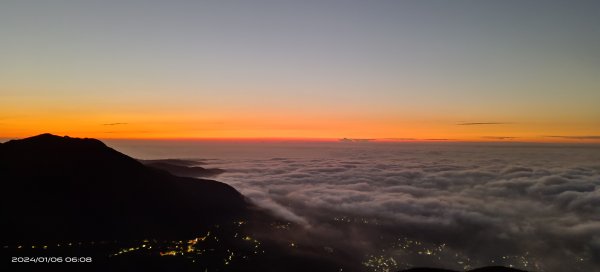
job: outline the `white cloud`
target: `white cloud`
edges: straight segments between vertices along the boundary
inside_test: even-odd
[[[281,217],[317,228],[325,219],[340,215],[371,218],[390,228],[384,235],[410,235],[433,241],[446,241],[457,249],[482,258],[492,258],[498,254],[508,252],[525,252],[538,259],[566,257],[575,254],[587,261],[576,265],[584,268],[600,265],[600,256],[593,251],[599,248],[600,230],[600,150],[551,146],[443,145],[389,145],[367,144],[356,147],[335,149],[326,154],[305,152],[303,157],[237,161],[220,160],[217,166],[228,171],[217,179],[231,184],[252,199],[259,205],[272,210]],[[568,268],[575,261],[574,257],[561,262],[547,262],[546,270],[555,271]],[[364,232],[374,231],[365,227]]]

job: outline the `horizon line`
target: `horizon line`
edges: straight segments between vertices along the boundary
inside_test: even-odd
[[[196,141],[219,142],[327,142],[350,143],[525,143],[556,144],[600,144],[600,139],[594,138],[587,138],[580,136],[550,136],[528,137],[496,137],[484,136],[473,138],[467,138],[463,139],[457,138],[453,139],[439,138],[421,138],[401,137],[372,138],[324,137],[83,137],[66,135],[62,135],[50,133],[61,137],[66,136],[74,138],[90,138],[105,141]],[[24,137],[12,137],[0,136],[0,143],[32,137],[43,134],[43,133]]]

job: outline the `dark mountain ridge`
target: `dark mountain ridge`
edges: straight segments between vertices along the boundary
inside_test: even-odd
[[[226,171],[218,168],[206,168],[195,165],[194,162],[187,160],[179,160],[168,159],[164,160],[138,160],[143,164],[147,166],[159,169],[164,170],[174,175],[182,177],[211,177],[216,176]]]
[[[20,140],[12,140],[0,145],[1,217],[7,219],[3,223],[2,241],[8,241],[90,239],[102,239],[164,237],[187,237],[208,226],[245,215],[250,207],[241,194],[228,185],[216,181],[173,176],[165,171],[145,166],[139,162],[108,147],[99,140],[61,137],[48,133]]]
[[[517,269],[500,266],[489,266],[487,267],[483,267],[470,270],[464,272],[525,272],[527,271]],[[412,269],[403,270],[399,272],[457,272],[459,271],[453,270],[442,269],[434,268],[410,268]]]

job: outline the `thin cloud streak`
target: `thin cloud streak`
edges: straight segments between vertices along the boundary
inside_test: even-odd
[[[553,138],[571,139],[582,140],[596,140],[600,139],[600,135],[593,135],[575,136],[564,136],[557,135],[553,136],[546,136],[544,137]]]
[[[504,122],[466,122],[464,123],[458,123],[457,125],[465,126],[480,125],[501,125],[510,124],[512,123]]]
[[[101,125],[108,126],[113,126],[122,125],[126,125],[129,123],[123,123],[117,122],[119,123],[106,123]]]
[[[507,136],[484,136],[481,138],[488,139],[505,140],[509,140],[518,138],[519,137]]]

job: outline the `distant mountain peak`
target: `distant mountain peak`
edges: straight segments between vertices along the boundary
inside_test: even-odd
[[[9,145],[19,144],[36,145],[43,145],[50,148],[50,145],[66,144],[85,143],[90,144],[92,143],[96,145],[103,146],[107,146],[99,140],[91,138],[77,138],[66,136],[60,136],[49,133],[44,133],[38,135],[21,139],[15,140],[11,140],[5,143]]]
[[[54,134],[48,133],[44,133],[38,135],[25,138],[24,138],[18,141],[25,140],[31,141],[44,140],[54,140],[71,139],[71,137],[67,136],[59,136]]]

